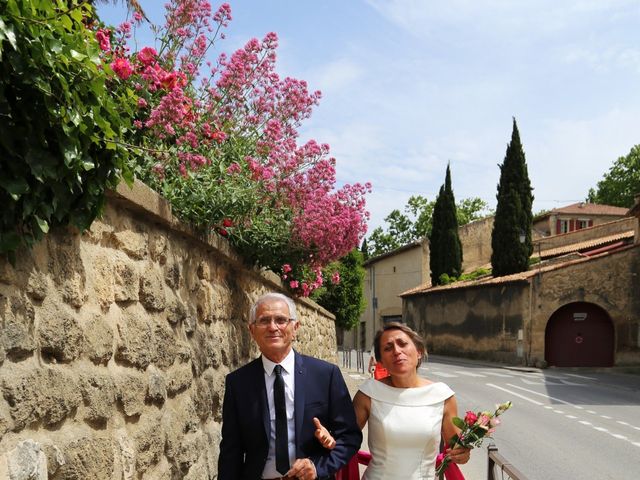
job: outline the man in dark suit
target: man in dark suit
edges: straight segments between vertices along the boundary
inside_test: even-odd
[[[295,352],[291,347],[299,325],[294,301],[282,294],[270,293],[259,298],[251,310],[249,329],[262,354],[259,358],[227,375],[223,405],[222,437],[218,465],[218,480],[296,479],[301,480],[331,479],[338,470],[344,466],[360,447],[362,436],[357,424],[350,396],[340,371],[335,365]],[[318,418],[335,439],[335,446],[330,450],[322,446],[314,419]],[[286,404],[286,424],[284,419]]]

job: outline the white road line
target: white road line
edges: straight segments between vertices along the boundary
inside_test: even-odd
[[[487,376],[485,375],[479,374],[471,372],[463,371],[455,371],[455,373],[459,373],[457,374],[473,377],[479,377],[483,378]]]
[[[596,381],[597,379],[593,377],[590,377],[577,374],[566,373],[565,375],[574,377],[579,378]]]
[[[595,411],[591,410],[586,410],[587,412],[593,414],[597,414]]]
[[[564,414],[564,412],[560,410],[554,409],[553,411],[556,413],[560,414]]]
[[[589,422],[584,420],[579,420],[578,423],[585,425],[593,425]]]
[[[596,427],[594,426],[593,428],[598,431],[604,432],[608,432],[608,429],[607,429],[603,427]]]
[[[617,421],[617,423],[627,426],[631,425],[625,421]]]
[[[441,377],[450,378],[456,378],[459,376],[457,375],[444,372],[432,371],[429,374]]]
[[[625,436],[620,434],[617,434],[611,433],[609,434],[615,438],[623,440],[627,440],[629,439]]]
[[[552,397],[543,393],[538,392],[527,389],[526,388],[510,384],[506,384],[509,386],[522,390],[526,391],[526,392],[541,396],[572,407],[578,409],[582,410],[584,408],[580,406],[579,406],[555,397]]]
[[[577,419],[578,417],[571,415],[565,415],[567,418],[572,419]]]
[[[490,376],[494,376],[508,378],[512,378],[515,376],[513,375],[507,374],[491,371],[483,371],[481,372]]]
[[[499,386],[489,383],[486,384],[486,385],[506,392],[530,402],[535,404],[541,406],[544,404],[542,403],[537,401],[529,398],[517,393]]]
[[[631,441],[632,445],[639,447],[640,447],[640,442],[632,442]]]
[[[601,415],[600,414],[601,418],[608,419],[612,419],[612,417],[605,415]]]

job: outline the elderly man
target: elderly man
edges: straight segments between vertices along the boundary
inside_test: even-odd
[[[223,407],[222,439],[218,464],[218,480],[296,479],[303,480],[330,479],[355,454],[361,444],[362,436],[357,424],[349,393],[339,369],[335,365],[295,352],[291,347],[299,326],[294,301],[283,294],[269,293],[259,298],[251,310],[249,329],[262,354],[259,358],[227,375]],[[321,445],[322,439],[315,419],[319,419],[336,440],[335,448],[328,450]]]

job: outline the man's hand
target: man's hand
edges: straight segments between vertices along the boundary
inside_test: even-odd
[[[313,421],[316,428],[314,434],[323,447],[329,450],[333,449],[336,445],[336,441],[333,437],[328,431],[321,423],[317,417],[313,417]]]
[[[303,459],[296,459],[291,468],[288,472],[286,476],[291,478],[295,478],[299,480],[315,480],[317,477],[316,470],[315,466],[311,460],[307,458]]]

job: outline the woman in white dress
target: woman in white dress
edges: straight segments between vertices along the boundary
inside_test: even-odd
[[[389,376],[381,380],[368,379],[360,387],[353,400],[358,423],[361,429],[368,423],[368,443],[372,458],[363,476],[363,480],[435,480],[435,457],[439,452],[441,437],[447,442],[460,431],[451,421],[457,414],[457,403],[453,391],[444,383],[431,381],[418,376],[417,370],[426,351],[423,339],[415,332],[404,324],[392,322],[385,325],[376,335],[374,345],[376,356],[388,371]],[[453,463],[463,464],[468,462],[471,450],[458,447],[447,452]],[[319,440],[330,448],[334,445],[333,439],[326,435],[326,429],[318,436]]]

